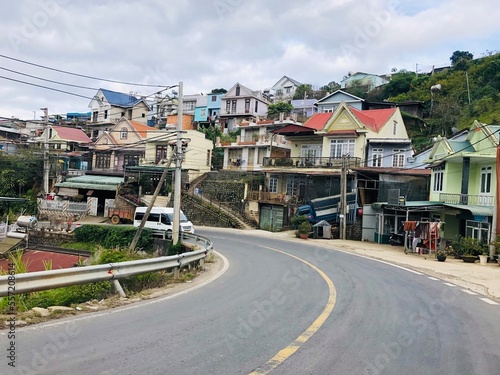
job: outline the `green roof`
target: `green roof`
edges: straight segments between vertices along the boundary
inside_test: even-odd
[[[474,148],[469,141],[461,141],[449,140],[448,142],[452,148],[454,152],[475,152]]]
[[[69,178],[64,182],[56,183],[55,186],[59,188],[63,187],[66,188],[82,189],[97,190],[102,190],[115,191],[120,184],[124,182],[124,177],[109,176],[89,175],[85,175],[83,176]]]
[[[474,216],[493,216],[494,207],[492,206],[483,206],[471,205],[449,204],[444,204],[444,206],[449,207],[456,208],[462,210],[467,210],[471,212]]]

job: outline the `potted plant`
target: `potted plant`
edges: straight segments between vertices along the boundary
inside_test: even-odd
[[[312,224],[307,221],[305,221],[301,223],[298,228],[299,235],[301,238],[306,239],[308,238],[312,228]]]
[[[457,235],[451,240],[450,247],[450,252],[449,254],[454,256],[456,260],[457,259],[462,259],[462,255],[464,254],[463,237],[459,235]]]
[[[447,248],[443,249],[439,249],[436,253],[436,259],[441,262],[444,262],[446,260],[448,253],[448,252]]]
[[[464,254],[462,256],[462,260],[467,263],[473,263],[478,259],[478,255],[483,253],[482,252],[482,246],[476,238],[468,237],[466,237],[462,239],[462,241],[464,250]]]
[[[481,265],[485,265],[488,263],[489,251],[489,245],[486,243],[481,243],[480,246],[481,254],[479,254],[479,258],[480,262]]]

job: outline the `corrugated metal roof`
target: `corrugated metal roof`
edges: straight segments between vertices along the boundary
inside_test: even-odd
[[[123,177],[108,176],[90,175],[85,175],[67,179],[68,180],[64,182],[56,183],[55,186],[58,187],[82,189],[102,190],[111,191],[115,191],[120,184],[124,181]]]
[[[483,206],[471,205],[449,204],[444,204],[444,206],[449,207],[455,208],[463,210],[467,210],[471,212],[474,216],[493,216],[494,207],[492,206]]]

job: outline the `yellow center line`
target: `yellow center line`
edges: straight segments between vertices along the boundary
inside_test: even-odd
[[[295,353],[301,346],[303,344],[316,333],[330,315],[336,303],[336,289],[331,279],[320,269],[307,261],[303,259],[280,250],[272,248],[266,247],[271,250],[287,255],[304,263],[320,274],[327,284],[329,289],[329,296],[327,304],[321,313],[315,321],[298,337],[289,345],[281,350],[265,364],[252,371],[249,375],[262,375],[267,374],[283,363],[287,359]]]

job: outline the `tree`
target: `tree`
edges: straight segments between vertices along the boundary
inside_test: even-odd
[[[267,111],[268,116],[275,116],[281,114],[279,113],[289,114],[294,108],[292,104],[285,102],[281,101],[273,104],[268,105],[268,113]]]
[[[304,99],[304,96],[308,94],[308,93],[311,94],[313,90],[311,84],[302,84],[298,86],[293,97],[293,99],[297,100],[298,99]]]
[[[216,89],[212,89],[211,94],[223,94],[227,93],[227,90],[223,88],[214,88]]]
[[[450,58],[451,64],[454,65],[462,59],[469,60],[469,61],[473,59],[473,54],[467,51],[458,51],[458,50],[454,52]]]
[[[467,51],[455,51],[450,58],[451,63],[454,70],[465,70],[467,69],[469,64],[473,59],[473,54]]]

